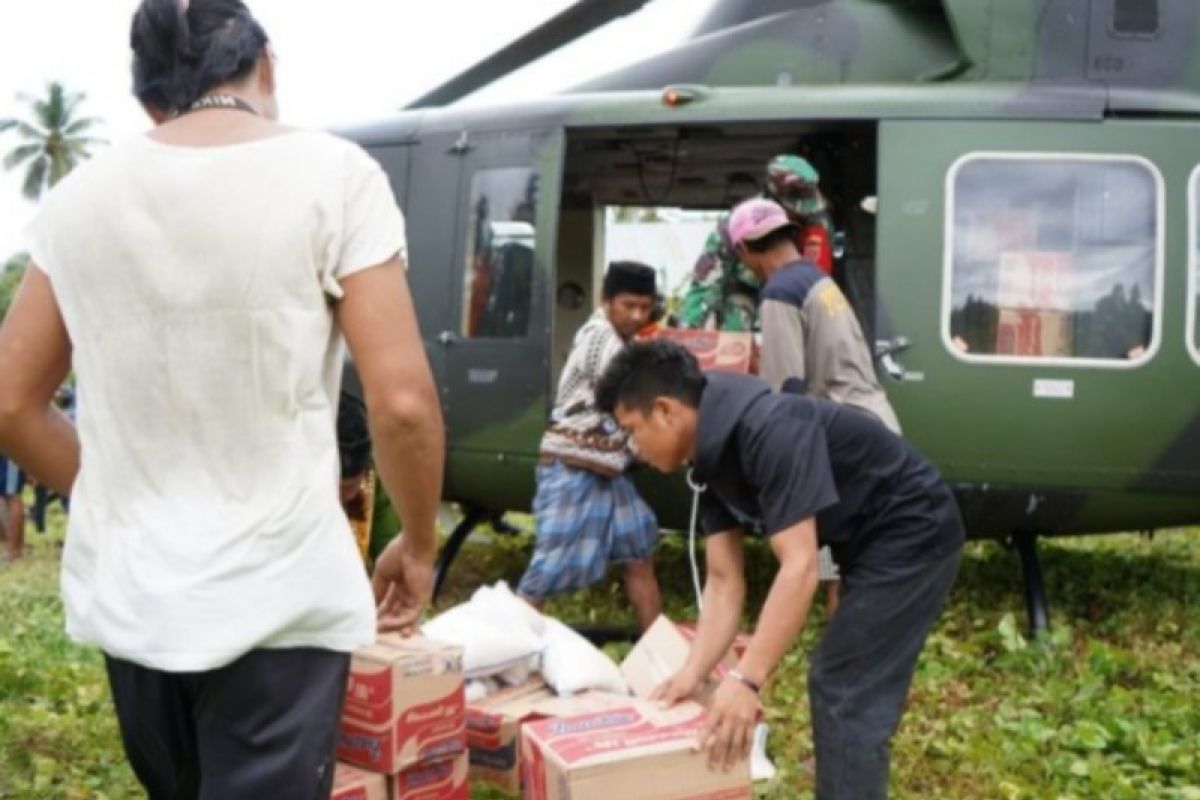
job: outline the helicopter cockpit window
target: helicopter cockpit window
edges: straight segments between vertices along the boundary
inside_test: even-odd
[[[469,338],[522,338],[527,336],[533,291],[534,257],[536,231],[534,225],[537,202],[537,174],[531,167],[480,170],[472,177],[465,266],[461,334]]]
[[[1120,364],[1143,359],[1152,343],[1160,265],[1161,197],[1158,175],[1144,162],[1134,159],[979,156],[962,161],[952,174],[950,239],[948,243],[950,304],[946,342],[961,357],[1014,361],[1090,360]]]

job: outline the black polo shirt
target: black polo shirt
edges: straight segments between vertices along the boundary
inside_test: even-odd
[[[773,393],[766,382],[750,376],[714,372],[708,375],[699,410],[694,478],[708,487],[701,499],[701,522],[706,535],[737,528],[770,536],[815,515],[819,542],[830,547],[842,571],[852,571],[856,563],[870,563],[874,568],[901,567],[943,556],[962,546],[964,535],[960,515],[952,494],[934,467],[912,445],[860,409],[809,396]]]

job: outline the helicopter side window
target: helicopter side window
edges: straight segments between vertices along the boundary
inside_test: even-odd
[[[534,223],[537,204],[537,175],[533,168],[515,167],[480,170],[472,176],[468,225],[461,328],[462,335],[469,338],[525,338],[528,334],[533,290],[534,256],[536,233]]]
[[[1124,158],[977,155],[960,162],[952,172],[950,205],[952,212],[948,246],[950,307],[945,334],[949,346],[962,357],[1015,361],[1088,360],[1122,364],[1144,359],[1152,343],[1160,279],[1161,179],[1145,161]]]

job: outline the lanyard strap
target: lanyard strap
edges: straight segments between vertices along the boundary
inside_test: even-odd
[[[700,496],[707,489],[706,485],[696,483],[693,479],[693,474],[690,468],[686,477],[687,483],[693,494],[693,499],[691,515],[691,522],[689,532],[689,555],[694,589],[698,611],[702,613],[703,609],[702,589],[698,564],[696,543],[698,523],[698,515]]]
[[[250,104],[237,96],[225,94],[213,94],[203,96],[192,102],[187,108],[177,112],[174,116],[178,117],[196,111],[213,108],[223,108],[243,111],[258,116],[259,112]]]

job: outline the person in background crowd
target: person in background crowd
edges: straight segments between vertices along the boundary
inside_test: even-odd
[[[25,509],[22,495],[25,483],[25,476],[17,463],[0,455],[0,531],[2,531],[5,545],[4,556],[4,563],[10,563],[24,557],[24,548]]]
[[[29,234],[32,261],[0,333],[0,449],[55,492],[73,494],[61,576],[68,635],[102,649],[126,755],[151,800],[250,799],[328,800],[333,773],[332,748],[353,649],[373,643],[378,629],[411,632],[431,593],[444,448],[440,408],[405,278],[405,225],[383,170],[358,146],[327,134],[290,128],[278,122],[275,61],[265,32],[240,0],[142,0],[132,22],[133,91],[161,125],[111,148],[74,171],[47,196]],[[343,352],[347,342],[360,372],[380,477],[399,509],[404,531],[376,561],[373,589],[355,549],[338,496],[339,463],[335,419]],[[76,428],[51,402],[72,367],[87,395]]]

